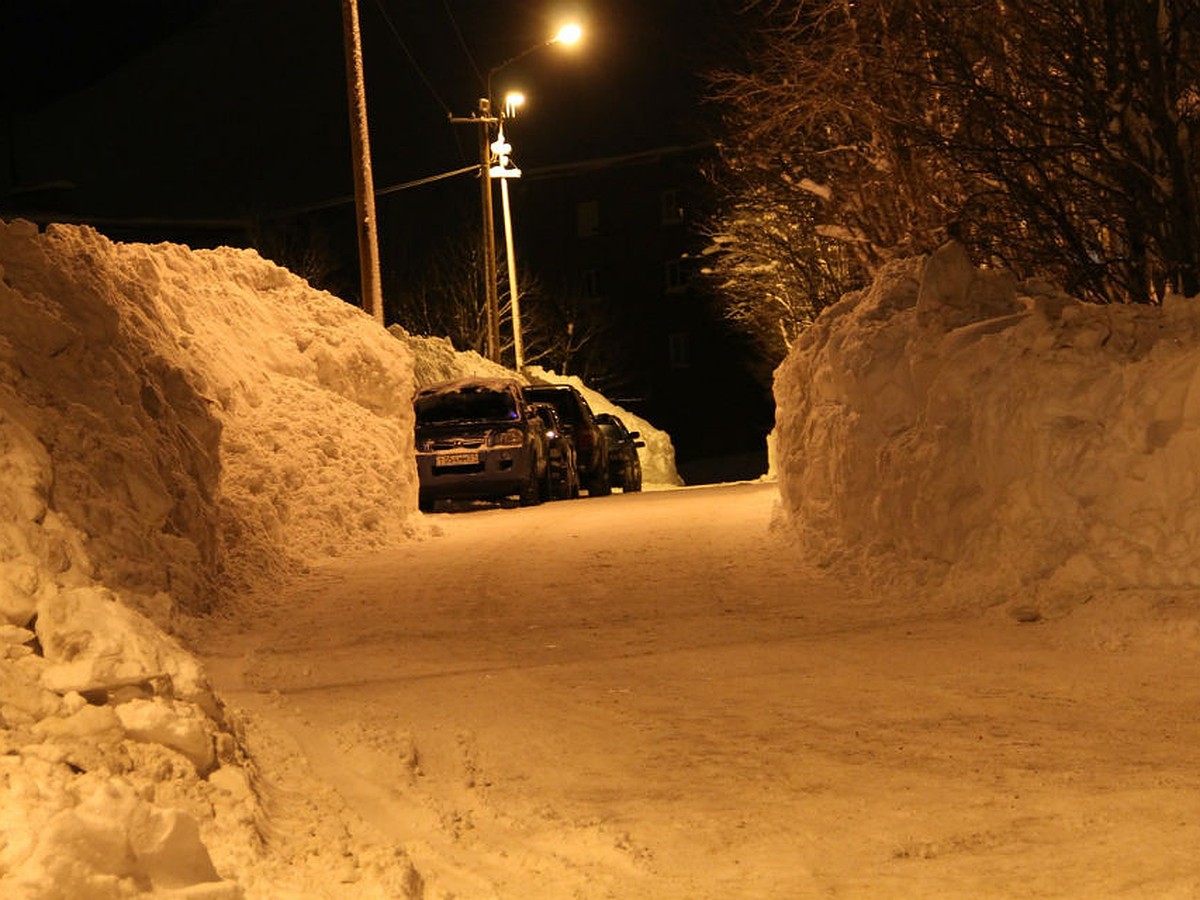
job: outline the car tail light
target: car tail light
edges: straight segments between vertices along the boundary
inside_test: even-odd
[[[489,446],[521,446],[525,440],[524,432],[518,428],[509,428],[492,432],[489,438]]]

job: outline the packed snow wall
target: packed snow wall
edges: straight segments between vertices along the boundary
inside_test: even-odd
[[[7,897],[243,896],[238,881],[263,853],[252,768],[198,661],[168,634],[182,612],[205,611],[222,589],[246,589],[327,554],[395,541],[416,511],[411,354],[368,316],[248,251],[115,244],[88,228],[50,226],[45,232],[21,221],[0,224],[0,748],[0,895]]]
[[[5,531],[0,546],[1,605],[31,605],[48,583],[65,578],[94,578],[151,612],[163,604],[152,599],[166,593],[185,609],[204,609],[219,582],[242,588],[283,568],[349,546],[370,546],[391,537],[415,508],[415,468],[412,462],[412,356],[366,315],[247,250],[192,251],[179,245],[116,244],[87,228],[52,226],[43,233],[20,221],[0,225],[0,437]]]
[[[1171,296],[1160,306],[1100,306],[1082,303],[1041,282],[1018,282],[1005,271],[974,268],[962,247],[952,242],[929,257],[898,262],[886,267],[868,289],[847,296],[820,316],[776,372],[777,469],[783,505],[807,552],[826,563],[852,566],[880,585],[939,587],[958,602],[975,605],[1034,598],[1071,600],[1098,589],[1200,586],[1200,300]]]

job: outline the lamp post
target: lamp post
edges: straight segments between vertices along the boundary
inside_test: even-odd
[[[490,123],[499,121],[491,115],[490,98],[486,97],[479,100],[479,125],[480,175],[485,293],[486,337],[486,356],[493,362],[500,362],[499,310],[497,284],[494,214],[491,179],[489,170],[491,158],[490,141]]]
[[[491,124],[498,124],[502,143],[503,114],[494,113],[492,107],[492,79],[497,73],[540,49],[555,44],[573,45],[582,38],[581,26],[572,23],[562,26],[552,38],[535,45],[490,69],[485,80],[485,96],[479,99],[476,113],[468,118],[450,118],[453,123],[476,124],[479,128],[480,170],[481,190],[484,294],[487,323],[486,355],[493,362],[500,362],[499,310],[495,240],[495,231],[491,180],[493,176],[492,159]],[[519,309],[515,285],[516,281],[507,182],[502,180],[502,197],[505,220],[510,290],[513,305],[514,345],[520,348],[519,325]],[[517,369],[523,365],[523,349],[518,349]]]
[[[514,346],[515,368],[519,373],[524,367],[523,342],[520,321],[520,312],[518,282],[516,269],[514,239],[508,187],[508,179],[521,177],[521,170],[510,164],[511,146],[506,142],[502,122],[499,127],[497,140],[491,146],[498,162],[489,170],[489,178],[500,179],[506,250],[506,265],[508,278]],[[509,93],[505,102],[505,111],[510,116],[524,99],[523,95]]]

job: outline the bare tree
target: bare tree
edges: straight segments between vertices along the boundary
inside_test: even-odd
[[[525,361],[564,374],[578,375],[597,390],[625,386],[629,370],[627,342],[620,339],[621,330],[600,298],[587,298],[565,290],[547,291],[535,274],[518,268]],[[402,269],[405,261],[417,274],[402,283],[391,279],[386,293],[389,319],[414,334],[449,338],[457,350],[485,351],[487,326],[478,255],[482,248],[477,234],[468,233],[420,250],[399,248],[394,252]],[[505,259],[497,260],[501,294],[501,359],[509,366],[515,365],[510,300]],[[408,254],[399,260],[401,249]]]
[[[328,222],[310,217],[257,219],[252,234],[252,243],[261,256],[271,260],[295,273],[317,288],[337,292],[336,278],[341,274],[337,254],[330,241]]]
[[[481,242],[476,234],[468,234],[460,238],[448,239],[423,250],[426,256],[413,268],[417,271],[403,282],[393,281],[385,294],[389,321],[396,322],[414,335],[448,337],[457,350],[484,353],[487,339],[487,319],[484,299],[479,280],[479,256]]]
[[[634,381],[630,373],[638,371],[633,362],[634,351],[629,335],[637,331],[614,317],[614,310],[603,298],[589,297],[568,290],[550,291],[539,285],[522,296],[522,319],[527,363],[540,366],[564,375],[577,375],[591,387],[606,393],[620,393]]]
[[[1190,293],[1200,292],[1200,217],[1196,184],[1197,117],[1200,112],[1200,16],[1193,0],[751,0],[747,10],[762,26],[745,64],[714,75],[713,94],[725,106],[729,136],[723,148],[732,198],[715,231],[764,206],[789,221],[787,248],[797,260],[823,251],[813,234],[838,243],[867,272],[896,254],[928,251],[952,234],[964,240],[981,259],[1060,278],[1068,287],[1096,300],[1147,301],[1171,287]],[[757,241],[762,256],[779,255],[778,230]]]
[[[722,299],[725,318],[754,341],[768,362],[766,376],[787,353],[797,337],[825,307],[836,301],[850,286],[857,268],[841,244],[818,233],[815,220],[815,202],[804,187],[762,183],[761,170],[739,171],[737,181],[725,177],[726,213],[707,230],[711,242],[701,274],[709,281],[713,294]]]

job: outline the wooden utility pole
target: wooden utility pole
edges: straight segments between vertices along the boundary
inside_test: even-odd
[[[487,322],[487,357],[494,362],[500,362],[499,306],[498,295],[498,269],[496,259],[494,215],[490,169],[490,123],[497,121],[492,117],[489,98],[480,98],[478,111],[481,197],[485,291],[485,303]]]
[[[357,0],[342,0],[342,9],[349,113],[356,205],[356,222],[363,309],[382,325],[384,321],[373,180],[371,166],[363,59]]]

